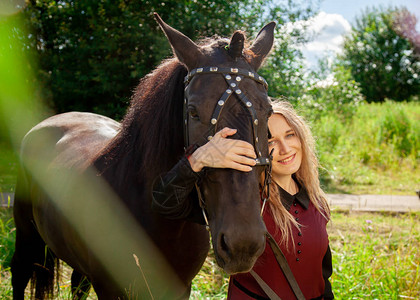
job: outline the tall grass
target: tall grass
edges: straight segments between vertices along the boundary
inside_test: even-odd
[[[14,249],[15,235],[15,231],[14,222],[12,216],[12,208],[0,208],[0,269],[5,269],[9,268]]]
[[[420,213],[393,216],[380,214],[349,214],[333,214],[333,223],[329,229],[330,241],[333,253],[334,274],[332,278],[332,284],[337,299],[420,299],[420,254],[418,250],[420,245]]]
[[[420,213],[415,213],[394,215],[383,213],[351,213],[344,211],[332,211],[332,221],[328,226],[328,230],[333,257],[333,265],[334,271],[331,280],[336,299],[420,299],[420,236]],[[216,264],[211,252],[202,269],[194,280],[192,290],[191,299],[226,299],[228,277]],[[11,209],[0,209],[0,265],[0,299],[12,299],[12,289],[10,283],[10,261],[14,246],[14,228],[11,216]],[[57,299],[70,299],[70,268],[65,268]],[[96,299],[93,291],[89,299]]]
[[[0,299],[12,299],[12,289],[10,283],[10,265],[12,257],[14,251],[15,231],[11,208],[0,208]]]
[[[15,236],[15,228],[12,216],[12,208],[0,208],[0,299],[12,299],[12,293],[11,278],[10,265],[14,250]],[[65,267],[60,277],[60,282],[59,289],[57,293],[57,299],[71,299],[70,281],[71,275],[71,270],[69,267]],[[96,295],[92,292],[88,299],[96,299]],[[28,287],[27,293],[27,297],[30,298],[30,292]]]
[[[217,266],[213,251],[211,250],[201,270],[194,280],[192,286],[192,290],[190,298],[199,300],[204,299],[226,299],[229,280],[229,278],[223,270]]]
[[[404,103],[386,102],[381,104],[372,103],[357,106],[352,117],[344,120],[339,116],[331,112],[326,113],[316,120],[312,120],[312,128],[317,140],[317,147],[321,163],[324,168],[321,179],[327,188],[327,192],[365,193],[370,194],[399,194],[414,195],[416,190],[420,189],[418,178],[420,178],[420,120],[420,104],[415,102]]]

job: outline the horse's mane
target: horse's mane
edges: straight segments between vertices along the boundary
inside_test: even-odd
[[[184,149],[183,134],[183,118],[184,78],[187,74],[187,68],[175,58],[164,60],[154,71],[144,77],[135,90],[131,100],[130,106],[122,122],[122,128],[118,135],[106,146],[94,161],[94,165],[101,174],[106,177],[108,181],[116,191],[121,191],[133,184],[142,185],[149,183],[160,174],[166,172],[173,167],[183,154]],[[216,36],[209,38],[205,38],[198,42],[201,47],[218,48],[222,49],[229,44],[229,40]],[[244,58],[249,59],[250,51],[244,48]]]
[[[136,180],[136,184],[145,183],[147,177],[151,178],[162,172],[169,170],[177,161],[183,153],[183,103],[184,87],[183,80],[187,73],[186,68],[176,59],[176,58],[166,60],[153,71],[142,79],[133,94],[130,106],[122,122],[122,128],[118,135],[113,139],[96,160],[94,165],[108,180],[117,190],[122,189],[131,184]]]

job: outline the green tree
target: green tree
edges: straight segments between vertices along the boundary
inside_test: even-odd
[[[307,81],[305,77],[306,69],[302,52],[296,46],[304,42],[304,37],[303,30],[296,29],[290,30],[287,26],[283,26],[277,31],[274,49],[266,64],[260,72],[266,79],[269,85],[269,92],[271,97],[278,98],[285,98],[292,103],[296,105],[298,97],[302,96],[303,92],[307,85]]]
[[[307,18],[313,14],[312,2],[298,6],[287,0],[276,1],[248,0],[205,0],[201,1],[191,0],[164,1],[152,0],[59,0],[30,0],[23,11],[27,27],[33,32],[28,36],[22,36],[28,49],[35,49],[39,66],[36,76],[44,100],[48,102],[55,112],[74,110],[91,111],[119,118],[124,112],[132,92],[140,79],[154,68],[162,59],[171,55],[170,48],[164,36],[160,31],[152,15],[153,11],[159,13],[164,20],[193,39],[216,34],[228,36],[236,29],[247,30],[251,38],[264,22],[275,20],[280,26],[285,23]],[[294,57],[295,50],[290,46],[291,41],[284,41],[280,48],[283,55]]]
[[[347,66],[349,67],[354,78],[360,85],[363,94],[368,102],[382,102],[387,98],[397,101],[409,100],[409,97],[420,94],[420,62],[418,57],[414,53],[414,46],[407,38],[396,32],[396,17],[406,8],[397,8],[379,9],[373,8],[364,12],[356,21],[349,36],[346,37],[344,44],[344,53],[342,58]]]
[[[301,46],[310,40],[310,37],[306,30],[310,23],[306,22],[309,18],[313,17],[317,11],[319,1],[307,1],[299,7],[293,6],[290,2],[291,8],[277,7],[271,11],[271,18],[275,20],[281,19],[278,29],[275,34],[275,44],[273,52],[269,57],[267,63],[260,72],[266,79],[270,86],[269,92],[271,97],[280,98],[285,98],[292,103],[296,105],[308,86],[307,70],[304,62],[304,58],[299,46]]]
[[[169,1],[131,1],[119,0],[115,1],[97,0],[78,1],[63,0],[61,1],[31,1],[25,9],[28,23],[33,29],[33,33],[30,37],[30,46],[37,50],[40,67],[38,77],[44,88],[44,99],[49,99],[54,109],[58,112],[70,110],[82,110],[93,111],[108,115],[119,116],[123,113],[132,91],[139,79],[149,72],[163,58],[170,55],[170,49],[164,36],[159,29],[151,13],[158,12],[170,24],[183,31],[192,38],[196,38],[199,34],[207,35],[216,32],[225,33],[239,18],[231,17],[231,13],[234,8],[232,0],[228,5],[223,1]],[[212,11],[216,11],[224,23],[217,22],[216,18],[211,18]]]
[[[401,36],[405,37],[410,41],[413,46],[414,53],[419,59],[420,55],[420,33],[416,31],[417,17],[406,9],[404,8],[394,13],[394,21],[393,23],[395,31]]]
[[[349,69],[340,64],[338,61],[334,61],[331,66],[325,61],[320,61],[320,65],[319,70],[312,72],[309,76],[312,83],[308,85],[303,94],[299,97],[297,105],[300,111],[304,114],[307,119],[313,123],[317,122],[322,116],[326,116],[334,114],[336,118],[344,123],[351,121],[353,115],[357,110],[357,106],[365,102],[358,83],[353,79]]]

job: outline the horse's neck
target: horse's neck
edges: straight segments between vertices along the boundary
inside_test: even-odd
[[[183,132],[182,128],[183,120],[184,77],[186,73],[186,68],[174,59],[163,64],[145,78],[137,88],[127,114],[122,123],[121,131],[107,146],[95,162],[95,166],[103,177],[107,180],[114,190],[130,208],[145,205],[144,209],[150,206],[152,185],[156,177],[170,170],[176,163],[183,153]]]
[[[136,198],[137,201],[142,200],[150,201],[151,187],[156,177],[169,171],[176,163],[182,153],[183,149],[178,145],[177,149],[166,149],[166,153],[161,151],[160,155],[155,157],[154,161],[145,161],[151,159],[144,155],[149,149],[145,148],[151,143],[156,142],[150,140],[143,136],[139,136],[139,128],[143,125],[141,123],[125,128],[108,144],[97,158],[94,164],[98,171],[109,183],[117,194],[125,201],[134,201],[127,198]],[[179,144],[179,142],[174,142],[174,144]]]

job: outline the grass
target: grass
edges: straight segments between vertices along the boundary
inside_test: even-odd
[[[386,102],[381,104],[372,103],[358,106],[352,117],[344,120],[338,115],[329,112],[312,122],[312,129],[317,141],[317,147],[321,164],[324,168],[321,173],[321,179],[327,193],[374,194],[407,195],[415,195],[416,190],[420,189],[418,178],[420,178],[420,120],[420,104],[415,102],[404,103]]]
[[[229,278],[223,270],[217,266],[214,256],[213,251],[211,250],[200,272],[195,278],[193,282],[191,295],[189,299],[226,299],[229,280]]]
[[[420,254],[418,250],[420,243],[420,213],[396,215],[359,213],[353,214],[334,213],[333,222],[329,227],[330,242],[333,254],[334,275],[332,277],[332,283],[337,299],[420,299]]]
[[[0,208],[0,242],[1,240],[0,247],[0,269],[10,266],[12,256],[14,247],[15,233],[15,229],[13,220],[12,215],[12,208]]]
[[[333,257],[334,272],[331,280],[336,299],[420,299],[420,254],[418,250],[420,246],[420,213],[393,214],[387,213],[364,213],[334,210],[332,214],[332,221],[328,226],[328,230]],[[228,278],[224,272],[216,266],[214,259],[211,252],[202,269],[193,282],[191,299],[225,299],[227,290]],[[0,237],[0,245],[4,245],[0,250],[0,299],[12,299],[12,290],[10,284],[10,272],[9,265],[10,257],[13,247],[14,232],[11,217],[11,208],[7,209],[0,209],[0,225],[2,229]],[[64,273],[57,299],[69,299],[70,275],[70,268],[64,268]],[[90,299],[95,299],[95,293],[90,293]]]
[[[0,208],[0,299],[12,299],[11,274],[10,269],[10,265],[14,250],[15,234],[15,229],[12,214],[12,208]],[[71,277],[71,269],[68,267],[63,267],[60,279],[60,286],[57,299],[71,299],[71,293],[70,289],[71,283],[70,279]],[[96,299],[94,292],[92,292],[88,299]],[[30,292],[29,289],[27,289],[27,295],[29,299]]]
[[[10,264],[14,249],[15,231],[11,208],[0,208],[0,299],[12,299],[12,289],[10,283]]]

